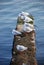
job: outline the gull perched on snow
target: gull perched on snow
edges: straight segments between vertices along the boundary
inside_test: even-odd
[[[18,31],[13,29],[12,33],[14,34],[12,35],[17,35],[22,33]]]
[[[18,51],[22,51],[27,50],[27,47],[26,47],[22,45],[17,45],[16,47]]]

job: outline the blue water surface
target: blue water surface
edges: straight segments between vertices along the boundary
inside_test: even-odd
[[[44,65],[44,0],[0,0],[0,65],[9,65],[12,57],[12,49],[13,41],[12,28],[13,30],[16,26],[17,22],[17,17],[20,12],[23,11],[31,13],[34,17],[35,20],[34,23],[37,27],[35,27],[36,31],[36,49],[37,47],[36,52],[36,57],[39,65]]]

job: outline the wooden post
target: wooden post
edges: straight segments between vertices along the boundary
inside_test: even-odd
[[[18,35],[14,35],[13,43],[12,54],[12,58],[10,64],[11,65],[37,65],[37,62],[35,57],[36,51],[36,43],[35,45],[36,41],[35,43],[36,34],[34,29],[33,31],[29,32],[22,32],[22,34]],[[22,51],[22,52],[17,50],[16,47],[18,45],[22,45],[28,47],[28,49],[24,51]],[[21,31],[22,29],[23,24],[20,24],[18,23],[16,27],[16,30]],[[17,21],[19,22],[19,20]]]

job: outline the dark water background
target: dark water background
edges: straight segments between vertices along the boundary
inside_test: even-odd
[[[36,28],[36,49],[37,47],[36,56],[37,60],[39,65],[44,65],[44,0],[0,0],[0,65],[9,65],[12,57],[11,51],[12,53],[12,48],[13,42],[12,44],[13,40],[12,29],[14,29],[16,26],[17,21],[16,20],[18,15],[21,11],[25,11],[31,13],[34,17],[35,20],[34,23],[37,27]]]

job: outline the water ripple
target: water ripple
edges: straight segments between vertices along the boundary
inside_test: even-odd
[[[12,35],[12,29],[16,27],[16,23],[18,22],[16,20],[17,20],[17,17],[18,15],[21,11],[25,11],[31,13],[34,16],[34,19],[35,19],[34,24],[37,26],[38,26],[38,30],[36,30],[36,32],[37,34],[36,34],[36,45],[37,45],[37,52],[36,55],[37,55],[37,59],[38,59],[40,58],[43,57],[44,54],[44,1],[42,0],[39,1],[38,0],[34,0],[32,1],[32,0],[23,0],[21,1],[21,0],[19,0],[17,1],[17,0],[2,0],[0,1],[0,51],[2,52],[0,53],[0,58],[2,59],[0,61],[3,61],[4,63],[0,63],[1,65],[9,65],[10,62],[10,59],[11,59],[12,55],[11,55],[11,51],[12,51],[11,49],[12,49],[13,35]],[[42,55],[40,56],[40,54]],[[8,62],[7,64],[6,62]],[[5,60],[5,59],[7,59]],[[40,53],[39,53],[40,52]],[[38,54],[39,54],[39,55]]]

